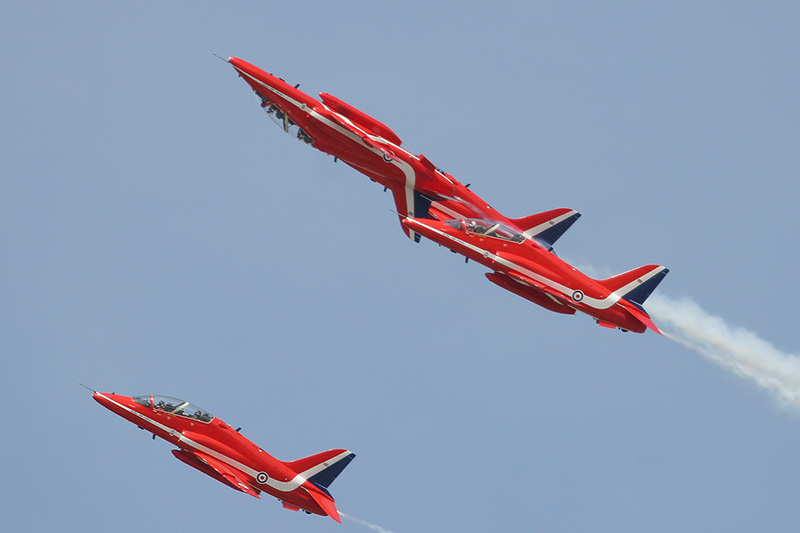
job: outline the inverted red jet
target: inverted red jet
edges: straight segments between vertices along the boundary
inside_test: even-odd
[[[221,420],[189,402],[166,396],[151,395],[130,397],[93,391],[93,398],[100,404],[131,422],[178,447],[171,451],[176,458],[234,489],[258,498],[264,492],[280,500],[284,508],[331,517],[338,522],[342,522],[328,487],[356,455],[345,449],[334,449],[291,462],[283,462],[271,456]]]
[[[264,110],[283,130],[300,140],[344,162],[391,191],[404,232],[417,242],[421,235],[492,268],[487,278],[502,287],[552,311],[569,314],[581,311],[594,317],[599,325],[642,333],[648,328],[660,333],[642,305],[669,270],[657,264],[641,267],[605,280],[593,280],[557,257],[553,251],[553,244],[581,215],[572,209],[557,209],[521,218],[506,218],[451,175],[438,168],[424,156],[412,154],[401,147],[402,141],[390,128],[365,113],[326,93],[321,93],[318,101],[280,79],[238,58],[232,57],[227,60],[255,92]],[[482,235],[470,230],[470,222],[487,229]],[[509,238],[496,237],[503,232],[514,236]]]

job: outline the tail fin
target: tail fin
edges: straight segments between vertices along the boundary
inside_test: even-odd
[[[519,229],[523,230],[523,234],[527,237],[534,239],[551,251],[554,244],[563,234],[581,215],[577,211],[570,209],[560,208],[516,219],[510,219]]]
[[[641,307],[658,285],[662,281],[669,271],[667,268],[659,265],[647,265],[626,272],[598,282],[608,289],[618,294],[624,299]]]
[[[401,227],[408,237],[412,239],[416,242],[420,241],[421,236],[415,232],[407,228],[402,224],[402,220],[407,217],[416,218],[430,218],[429,212],[431,207],[432,199],[416,190],[398,186],[391,189],[395,202],[396,209],[401,223]]]
[[[333,449],[313,455],[308,457],[284,463],[289,467],[327,492],[328,487],[351,461],[356,455],[348,450],[340,449]]]
[[[662,334],[643,307],[644,303],[670,270],[658,265],[647,265],[598,282],[607,288],[621,296],[623,300],[631,304],[623,306],[633,317],[646,327],[657,333]]]

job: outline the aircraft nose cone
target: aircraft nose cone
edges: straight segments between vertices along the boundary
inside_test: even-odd
[[[228,58],[228,63],[231,64],[234,68],[241,69],[246,63],[242,60],[236,57],[231,56],[229,57]]]
[[[98,392],[94,392],[92,396],[93,399],[105,407],[108,407],[110,402],[109,401],[103,393]]]
[[[418,229],[421,225],[418,221],[413,218],[405,218],[401,220],[403,224],[410,229],[414,230]]]
[[[97,402],[106,408],[116,412],[116,409],[119,403],[124,403],[125,397],[115,394],[105,393],[99,392],[95,392],[92,396]]]

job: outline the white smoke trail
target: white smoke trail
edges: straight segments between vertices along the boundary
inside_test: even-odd
[[[391,531],[381,527],[377,525],[348,515],[339,510],[339,516],[343,517],[352,522],[370,529],[379,533],[392,533]]]
[[[746,329],[730,326],[722,319],[706,312],[695,303],[687,299],[675,300],[655,292],[647,301],[646,308],[667,337],[707,358],[722,367],[768,391],[782,406],[789,408],[800,408],[800,357],[786,353]]]

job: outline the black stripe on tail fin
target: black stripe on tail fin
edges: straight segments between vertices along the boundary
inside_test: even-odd
[[[350,453],[311,477],[307,479],[320,487],[327,489],[330,485],[344,469],[355,457],[355,453]]]
[[[640,308],[668,273],[670,269],[664,268],[649,279],[645,281],[623,296],[625,299],[640,306]]]

